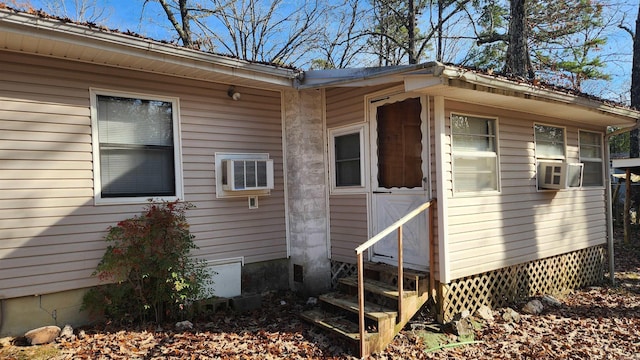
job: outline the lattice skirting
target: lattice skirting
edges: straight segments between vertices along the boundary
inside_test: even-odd
[[[494,309],[533,296],[544,294],[560,294],[569,290],[599,283],[603,280],[606,261],[605,257],[606,251],[602,245],[573,252],[500,269],[455,280],[448,284],[440,284],[438,291],[439,303],[439,320],[445,322],[449,321],[457,314],[466,309],[472,313],[482,305],[486,305]]]
[[[331,260],[331,282],[332,288],[336,288],[338,283],[338,279],[343,277],[347,277],[353,275],[357,273],[357,265],[355,264],[341,262]]]

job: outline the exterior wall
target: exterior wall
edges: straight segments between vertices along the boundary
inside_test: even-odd
[[[527,114],[450,101],[445,101],[447,131],[450,136],[450,112],[457,112],[474,115],[498,117],[498,129],[501,188],[500,193],[453,194],[451,183],[447,183],[449,220],[448,237],[451,278],[455,279],[599,245],[606,242],[605,187],[553,191],[537,191],[536,165],[533,122],[566,127],[567,162],[578,162],[578,129],[604,132],[605,129],[579,127],[575,124],[569,124],[561,119],[542,118]],[[446,150],[450,160],[451,150],[449,146]],[[451,171],[451,162],[445,167]]]
[[[327,245],[328,238],[327,227],[326,199],[328,188],[325,175],[324,130],[322,119],[322,90],[309,89],[300,91],[286,90],[284,95],[287,171],[287,180],[289,211],[290,248],[292,271],[292,287],[305,293],[316,295],[328,289],[331,283],[331,269]]]
[[[354,250],[359,245],[366,241],[370,235],[375,235],[369,233],[368,215],[369,189],[357,194],[330,194],[329,199],[331,250],[331,259],[338,262],[355,263],[356,259]],[[365,118],[365,96],[394,86],[393,85],[353,88],[332,88],[326,90],[326,125],[327,129],[370,121]],[[429,132],[432,136],[430,140],[432,197],[436,199],[435,169],[433,165],[435,150],[433,137],[434,132],[433,125],[433,99],[428,97],[429,107]],[[436,241],[435,255],[436,271],[438,262]],[[363,161],[370,161],[370,154],[367,153]],[[369,138],[369,133],[365,133],[365,137]],[[369,145],[365,149],[369,152]],[[434,229],[436,235],[438,229]]]
[[[139,213],[144,205],[106,205],[94,206],[89,88],[97,88],[179,98],[185,199],[197,206],[187,214],[196,243],[200,248],[194,255],[207,260],[244,256],[245,264],[287,258],[282,142],[281,92],[238,87],[243,99],[237,102],[227,97],[228,85],[202,82],[59,60],[0,51],[0,67],[4,70],[0,87],[0,299],[4,299],[78,289],[94,285],[97,281],[90,276],[106,248],[103,238],[108,226]],[[270,196],[260,197],[259,209],[249,210],[246,198],[215,199],[214,152],[268,152],[275,163],[275,187]]]

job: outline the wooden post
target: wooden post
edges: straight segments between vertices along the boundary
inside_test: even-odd
[[[629,211],[630,213],[631,191],[631,183],[630,179],[631,171],[628,167],[626,170],[625,187],[625,191],[624,216],[623,215],[624,222],[623,226],[624,232],[624,243],[627,244],[629,243],[630,231],[630,216]]]
[[[402,305],[403,299],[403,227],[402,225],[398,227],[398,235],[397,233],[398,241],[398,277],[397,281],[398,289],[398,317],[397,321],[403,321],[403,315],[402,311],[403,303]]]
[[[434,241],[435,237],[433,231],[434,233],[434,221],[435,223],[434,214],[434,206],[435,202],[432,200],[432,204],[429,208],[428,214],[429,232],[429,258],[430,262],[429,271],[429,287],[430,296],[436,301],[435,286],[435,280],[434,276],[435,268],[435,253],[434,248],[435,246]]]
[[[366,355],[365,348],[365,336],[366,332],[365,327],[364,294],[363,253],[357,253],[358,289],[359,320],[360,352],[360,356],[363,357]]]

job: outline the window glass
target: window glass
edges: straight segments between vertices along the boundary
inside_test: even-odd
[[[453,167],[454,192],[498,191],[498,165],[496,127],[496,120],[494,119],[452,114],[451,119]]]
[[[536,156],[540,158],[561,159],[565,159],[565,137],[564,128],[535,124],[534,126],[535,134]]]
[[[345,135],[335,136],[334,141],[335,151],[334,149],[335,159],[335,184],[337,187],[352,186],[360,186],[362,182],[361,179],[361,156],[360,152],[361,148],[360,139],[360,132]]]
[[[602,138],[602,134],[584,131],[580,131],[579,134],[580,158],[580,162],[584,164],[583,175],[583,186],[603,186],[603,175]]]
[[[101,198],[176,196],[173,123],[173,102],[158,101],[112,96],[97,95],[96,99],[99,149],[101,192]]]

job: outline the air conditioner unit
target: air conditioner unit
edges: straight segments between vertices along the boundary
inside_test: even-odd
[[[555,190],[571,188],[578,188],[582,186],[583,170],[584,164],[580,163],[550,162],[538,162],[538,184],[540,189],[553,189]]]
[[[223,189],[229,191],[267,190],[274,188],[274,183],[273,160],[269,159],[226,159],[222,161],[222,181]]]

